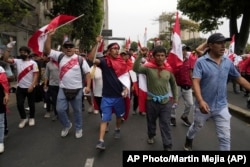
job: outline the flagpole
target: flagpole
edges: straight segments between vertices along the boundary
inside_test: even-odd
[[[93,62],[95,62],[96,58],[96,54],[99,47],[100,43],[98,43],[95,51],[94,56]],[[102,32],[104,25],[104,18],[102,21],[102,25],[99,35],[103,34],[102,33]],[[102,40],[103,40],[103,39],[102,38]]]
[[[82,14],[77,17],[61,25],[54,29],[56,30],[74,21],[82,17],[83,16],[85,15],[83,14]]]

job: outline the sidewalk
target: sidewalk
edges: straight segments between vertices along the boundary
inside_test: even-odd
[[[228,92],[227,90],[228,98],[228,104],[229,108],[233,113],[242,118],[249,123],[250,123],[250,109],[247,108],[247,97],[244,97],[244,92],[242,92],[239,94],[235,94],[233,91],[232,83],[229,83],[228,86]]]

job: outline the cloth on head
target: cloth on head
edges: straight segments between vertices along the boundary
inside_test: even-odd
[[[114,48],[120,49],[120,48],[119,44],[115,42],[116,43],[112,43],[107,46],[108,51],[110,49],[116,49]]]
[[[231,41],[231,38],[225,38],[224,35],[223,35],[220,33],[215,33],[211,35],[208,37],[207,43],[212,43],[226,41]]]

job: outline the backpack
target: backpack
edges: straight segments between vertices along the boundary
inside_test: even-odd
[[[78,60],[80,67],[81,71],[82,81],[84,80],[83,69],[82,70],[83,58],[80,56],[78,56]],[[58,60],[58,64],[60,64],[60,62],[65,55],[63,53],[59,55]]]

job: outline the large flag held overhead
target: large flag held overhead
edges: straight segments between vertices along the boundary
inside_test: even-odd
[[[32,49],[33,52],[39,55],[42,55],[44,46],[44,43],[47,37],[46,32],[52,29],[55,29],[61,25],[73,20],[77,17],[74,16],[66,15],[60,15],[52,19],[50,23],[44,26],[35,32],[30,38],[28,42],[28,46]]]
[[[178,12],[176,14],[176,19],[175,24],[173,28],[172,41],[172,49],[168,56],[168,57],[167,61],[174,70],[177,69],[178,66],[182,65],[183,59],[182,48],[180,30],[180,25],[179,21]]]

